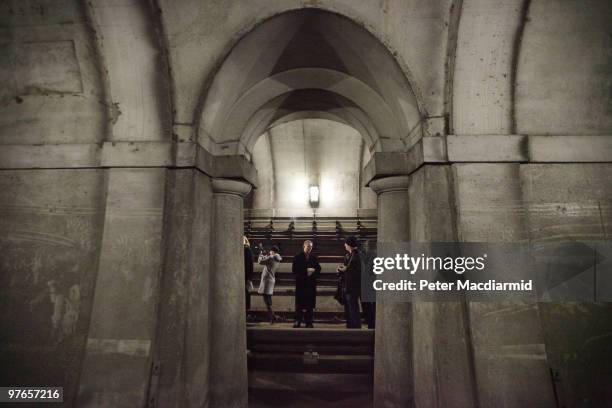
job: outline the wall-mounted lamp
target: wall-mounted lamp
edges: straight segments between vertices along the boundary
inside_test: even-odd
[[[317,206],[319,202],[319,187],[315,185],[309,187],[309,201],[312,207],[313,206]]]

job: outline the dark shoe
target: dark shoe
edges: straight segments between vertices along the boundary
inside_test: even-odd
[[[300,328],[301,324],[300,322],[294,322],[293,327],[294,328]]]
[[[304,326],[307,328],[312,328],[314,327],[312,323],[308,323]]]

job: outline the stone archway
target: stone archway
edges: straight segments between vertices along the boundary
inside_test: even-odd
[[[421,138],[424,113],[406,76],[393,56],[381,42],[361,26],[340,15],[316,9],[302,9],[283,13],[267,20],[245,35],[233,48],[210,80],[202,102],[201,115],[197,117],[197,141],[214,155],[244,155],[249,159],[257,138],[272,126],[289,118],[307,118],[326,117],[349,125],[360,133],[370,153],[402,154],[408,150],[412,140]],[[235,352],[230,355],[229,350],[244,350],[245,338],[234,327],[243,327],[242,309],[227,305],[223,323],[211,323],[220,333],[211,332],[212,347],[223,342],[224,356],[214,360],[210,367],[210,395],[222,406],[242,406],[245,400],[246,381],[240,370],[246,371],[246,356]],[[375,387],[380,390],[406,387],[411,381],[411,361],[405,363],[407,377],[389,374],[383,359],[376,358],[376,374]],[[218,236],[231,237],[234,246],[234,238],[241,235],[241,227],[234,220],[237,205],[230,216],[223,209],[215,219],[219,226]],[[408,239],[408,214],[404,210],[399,222],[381,224],[379,234],[390,239]],[[397,204],[390,198],[399,196],[373,186],[379,195],[379,218],[389,216],[381,213]],[[213,262],[213,270],[221,275],[234,273],[242,265]],[[385,328],[385,317],[389,318],[388,327],[394,326],[397,317],[379,309],[378,314]],[[394,336],[399,339],[410,330],[409,316],[400,315],[406,322],[406,328],[396,328]],[[412,387],[407,391],[394,400],[406,402],[412,399]],[[224,293],[242,293],[242,289],[224,287]],[[228,379],[231,372],[239,380],[218,382],[213,378]],[[402,354],[411,359],[411,349],[407,344]],[[386,392],[375,390],[375,395],[387,398]],[[232,278],[232,285],[240,286],[243,282]],[[399,236],[389,229],[401,229]],[[377,355],[384,355],[386,351],[377,349]],[[405,194],[408,186],[402,186]],[[234,299],[239,306],[242,301]]]
[[[200,112],[196,117],[198,142],[214,154],[248,154],[254,139],[283,112],[287,113],[308,110],[331,111],[342,115],[364,134],[363,128],[369,129],[364,138],[371,139],[367,146],[373,151],[405,151],[409,135],[422,132],[421,124],[424,113],[410,84],[396,60],[379,40],[361,26],[341,15],[316,9],[300,9],[279,14],[263,22],[242,38],[223,61],[208,82]]]

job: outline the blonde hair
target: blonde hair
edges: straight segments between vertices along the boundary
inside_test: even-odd
[[[305,240],[303,244],[303,246],[308,245],[313,246],[313,242],[310,240]]]
[[[243,245],[247,245],[250,246],[250,243],[246,235],[245,237],[243,234]]]

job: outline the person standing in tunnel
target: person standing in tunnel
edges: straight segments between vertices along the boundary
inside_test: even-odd
[[[316,256],[312,253],[313,243],[309,239],[303,242],[303,250],[293,257],[292,272],[295,277],[296,286],[295,289],[295,317],[294,328],[299,328],[303,320],[307,328],[313,328],[314,309],[316,305],[317,279],[321,271],[321,267]]]
[[[249,239],[245,236],[243,236],[244,256],[245,282],[245,299],[247,318],[248,322],[251,318],[249,314],[251,306],[251,297],[250,293],[253,289],[252,279],[254,271],[253,264],[253,253],[251,249]]]
[[[361,247],[358,249],[360,257],[362,270],[361,269],[362,274],[369,274],[371,276],[375,276],[373,269],[374,258],[376,258],[376,244],[366,240]],[[376,302],[365,302],[360,293],[360,301],[364,319],[369,329],[375,329]],[[361,275],[366,276],[368,275]]]
[[[344,265],[340,266],[337,271],[343,275],[343,285],[344,303],[346,322],[346,327],[350,329],[354,328],[361,329],[361,320],[359,306],[359,299],[361,292],[361,270],[362,268],[360,255],[358,249],[359,244],[357,240],[354,236],[350,236],[345,239],[344,247],[347,252],[347,258]]]
[[[261,277],[258,293],[262,295],[267,309],[269,322],[272,324],[277,320],[272,309],[272,298],[275,282],[275,274],[282,260],[282,258],[279,253],[279,249],[277,246],[273,246],[266,256],[263,249],[258,258],[258,263],[264,266]]]

